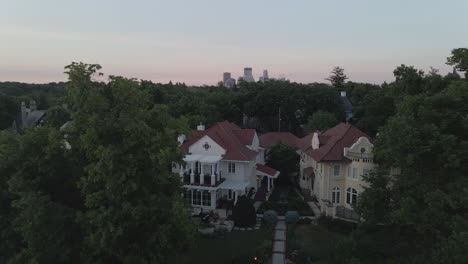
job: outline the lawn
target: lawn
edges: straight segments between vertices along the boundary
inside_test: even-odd
[[[227,234],[225,238],[205,238],[200,236],[192,248],[186,254],[180,254],[177,261],[171,263],[184,264],[198,263],[209,264],[218,264],[222,263],[231,264],[237,263],[247,264],[252,263],[257,249],[265,240],[271,241],[274,232],[268,228],[261,228],[260,230],[244,231],[233,231]]]
[[[296,225],[288,230],[288,253],[294,250],[298,250],[300,256],[305,257],[309,257],[313,263],[327,263],[335,247],[335,244],[341,239],[348,235],[343,229],[345,228],[335,228],[331,229],[324,225]]]

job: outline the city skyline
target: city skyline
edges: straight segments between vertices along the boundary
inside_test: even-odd
[[[442,2],[436,1],[405,1],[401,0],[384,3],[360,0],[349,3],[334,1],[296,1],[285,5],[278,1],[238,1],[234,3],[223,1],[139,1],[131,3],[127,1],[89,1],[69,2],[54,0],[39,1],[1,1],[0,9],[0,81],[15,81],[41,83],[66,80],[63,67],[74,61],[102,64],[104,73],[160,82],[183,82],[189,85],[214,85],[220,80],[222,72],[230,72],[234,76],[242,76],[244,67],[251,67],[256,81],[267,68],[271,76],[285,76],[292,81],[305,83],[323,82],[335,65],[344,68],[351,81],[377,83],[393,81],[393,70],[400,64],[412,65],[427,72],[431,66],[440,70],[442,74],[452,70],[445,62],[452,49],[465,46],[468,41],[468,21],[465,17],[468,2],[460,0]]]

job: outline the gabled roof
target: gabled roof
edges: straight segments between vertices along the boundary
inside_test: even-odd
[[[27,127],[33,126],[38,124],[39,121],[46,115],[47,111],[48,110],[36,110],[29,113],[24,121],[24,126]]]
[[[224,149],[226,150],[226,154],[224,155],[223,160],[236,160],[247,161],[251,160],[257,156],[258,152],[247,148],[246,145],[251,145],[255,134],[255,130],[247,129],[246,130],[242,129],[233,123],[226,121],[215,123],[215,125],[203,131],[192,131],[192,138],[188,141],[181,145],[181,149],[186,153],[189,153],[189,147],[195,143],[204,136],[208,136]]]
[[[345,161],[344,152],[344,148],[349,147],[357,141],[361,137],[365,137],[371,140],[369,136],[357,128],[349,124],[341,123],[334,127],[327,130],[319,136],[320,145],[318,149],[306,148],[305,153],[310,156],[316,161],[324,162],[325,161]]]
[[[279,173],[280,172],[266,165],[260,164],[256,164],[256,168],[257,172],[259,172],[263,174],[265,174],[274,178],[278,177]]]
[[[260,138],[260,146],[264,148],[268,148],[274,145],[281,143],[285,144],[294,148],[298,148],[297,143],[299,139],[296,136],[289,132],[271,132],[263,134]]]

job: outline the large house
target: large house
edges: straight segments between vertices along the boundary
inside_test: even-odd
[[[38,110],[36,106],[36,102],[32,99],[29,104],[29,109],[26,105],[25,102],[21,102],[21,112],[19,112],[14,120],[10,129],[14,132],[19,132],[26,128],[38,126],[42,126],[45,122],[47,114],[47,110]]]
[[[279,172],[269,167],[264,165],[263,150],[259,145],[259,139],[255,130],[251,129],[242,129],[233,123],[223,121],[205,130],[204,125],[199,125],[196,130],[192,131],[192,137],[187,141],[180,137],[180,149],[185,153],[184,164],[173,164],[173,172],[178,173],[183,184],[185,201],[193,207],[208,210],[223,208],[227,204],[235,204],[241,195],[254,195],[263,192],[267,198],[274,188],[274,179],[278,177]]]
[[[358,196],[366,185],[362,178],[363,175],[367,173],[376,166],[373,161],[373,144],[368,136],[357,128],[349,124],[342,123],[321,133],[317,132],[313,133],[299,140],[298,145],[301,155],[299,184],[304,193],[308,193],[316,198],[321,212],[327,215],[351,219],[359,218],[352,210]]]

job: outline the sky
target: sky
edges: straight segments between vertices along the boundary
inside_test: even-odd
[[[427,72],[431,66],[445,73],[452,69],[444,63],[453,48],[468,47],[468,0],[462,0],[351,0],[238,0],[234,1],[216,0],[126,0],[0,0],[0,81],[15,81],[41,83],[66,80],[63,67],[74,61],[101,64],[103,73],[161,82],[183,82],[194,85],[215,84],[222,79],[222,72],[230,72],[236,78],[242,75],[244,67],[252,67],[255,79],[259,77],[264,69],[268,69],[270,77],[285,77],[293,81],[307,83],[324,81],[334,66],[342,66],[351,81],[377,83],[394,80],[392,72],[400,64],[412,65]]]

